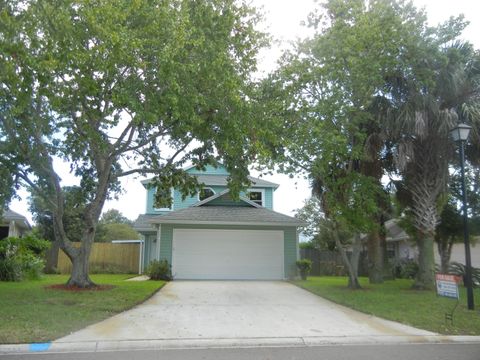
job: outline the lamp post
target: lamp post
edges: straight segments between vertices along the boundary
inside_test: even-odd
[[[461,173],[462,189],[463,211],[463,222],[464,242],[465,250],[466,270],[465,279],[467,290],[467,302],[469,310],[474,310],[474,302],[472,280],[472,275],[471,258],[469,237],[468,228],[467,203],[467,199],[465,181],[465,161],[464,148],[466,141],[468,138],[471,127],[465,124],[461,123],[451,130],[450,133],[454,141],[459,143],[460,149],[460,157]]]

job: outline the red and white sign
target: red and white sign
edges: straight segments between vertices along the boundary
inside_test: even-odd
[[[459,283],[462,277],[454,275],[446,274],[436,274],[436,281],[437,295],[447,297],[454,298],[458,299],[459,297],[458,283]]]

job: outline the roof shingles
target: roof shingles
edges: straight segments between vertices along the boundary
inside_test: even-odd
[[[156,216],[147,220],[151,223],[173,223],[196,224],[207,224],[256,225],[269,225],[292,226],[302,226],[305,224],[298,219],[263,208],[231,206],[202,206],[198,207],[191,207],[172,212],[168,214]]]

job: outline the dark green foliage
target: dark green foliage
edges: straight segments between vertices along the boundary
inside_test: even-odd
[[[0,242],[0,281],[19,281],[23,279],[38,279],[40,276],[44,267],[44,261],[42,257],[51,244],[48,241],[39,239],[30,234],[22,238],[9,237]]]
[[[414,279],[418,272],[418,264],[415,260],[411,259],[404,259],[393,262],[392,267],[393,274],[395,278],[410,279]]]
[[[152,280],[163,280],[168,281],[172,280],[171,268],[167,260],[154,260],[149,263],[149,264],[145,272],[150,278]]]
[[[124,216],[119,210],[114,209],[110,209],[103,213],[99,221],[99,224],[126,224],[131,226],[133,225],[133,221]]]
[[[139,239],[139,234],[133,229],[131,225],[123,223],[108,223],[106,224],[98,224],[97,230],[95,238],[95,242],[110,242],[113,240],[134,240]]]
[[[460,263],[456,262],[452,262],[450,265],[448,273],[451,274],[461,276],[465,284],[466,266]],[[476,287],[480,287],[480,268],[478,268],[472,267],[472,284]]]
[[[296,261],[296,265],[299,270],[302,280],[306,280],[307,276],[309,273],[312,267],[312,261],[308,259],[301,259]]]
[[[65,200],[63,219],[64,228],[67,235],[71,241],[77,242],[81,241],[83,230],[83,215],[87,200],[81,188],[77,186],[69,186],[62,188]],[[35,231],[42,238],[54,242],[53,215],[49,205],[42,196],[36,195],[33,192],[29,199],[29,211],[33,214],[33,218],[36,224]]]

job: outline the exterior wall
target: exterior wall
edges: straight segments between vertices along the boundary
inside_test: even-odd
[[[156,258],[156,234],[145,234],[144,236],[145,244],[144,242],[144,247],[143,268],[146,269],[146,268],[150,262]]]
[[[202,225],[191,225],[169,224],[162,224],[161,229],[161,238],[160,242],[161,246],[160,251],[160,259],[166,259],[171,265],[172,261],[172,251],[173,229],[219,229],[242,230],[283,230],[284,234],[284,264],[285,278],[294,278],[297,274],[296,268],[297,252],[297,236],[295,227],[254,226],[224,226]]]
[[[199,174],[218,175],[229,175],[229,174],[225,167],[221,166],[220,166],[216,168],[210,165],[207,165],[204,171],[195,169],[196,168],[190,168],[187,172],[187,173],[194,174]]]
[[[455,243],[452,248],[451,258],[450,261],[465,264],[465,249],[463,241],[462,243]],[[474,244],[470,244],[471,262],[472,266],[476,268],[480,268],[480,243]],[[435,243],[435,262],[440,264],[440,257],[437,247]]]
[[[193,205],[198,202],[199,202],[198,197],[198,193],[193,196],[187,196],[184,201],[183,199],[182,201],[182,195],[179,190],[175,190],[174,193],[174,210],[178,210],[189,207]],[[210,188],[217,194],[227,189],[227,187],[225,186],[205,186]]]
[[[182,194],[177,190],[173,190],[173,211],[178,210],[189,207],[193,205],[198,202],[198,193],[193,196],[187,196],[183,201]],[[155,188],[147,189],[146,214],[156,214],[160,215],[165,214],[171,211],[160,211],[154,209],[154,200]],[[265,207],[273,211],[273,188],[257,188],[263,190],[265,198],[264,203]],[[210,188],[217,194],[227,189],[227,186],[206,186]],[[229,204],[232,205],[242,206],[243,203]],[[243,191],[240,196],[244,196],[247,194]]]

